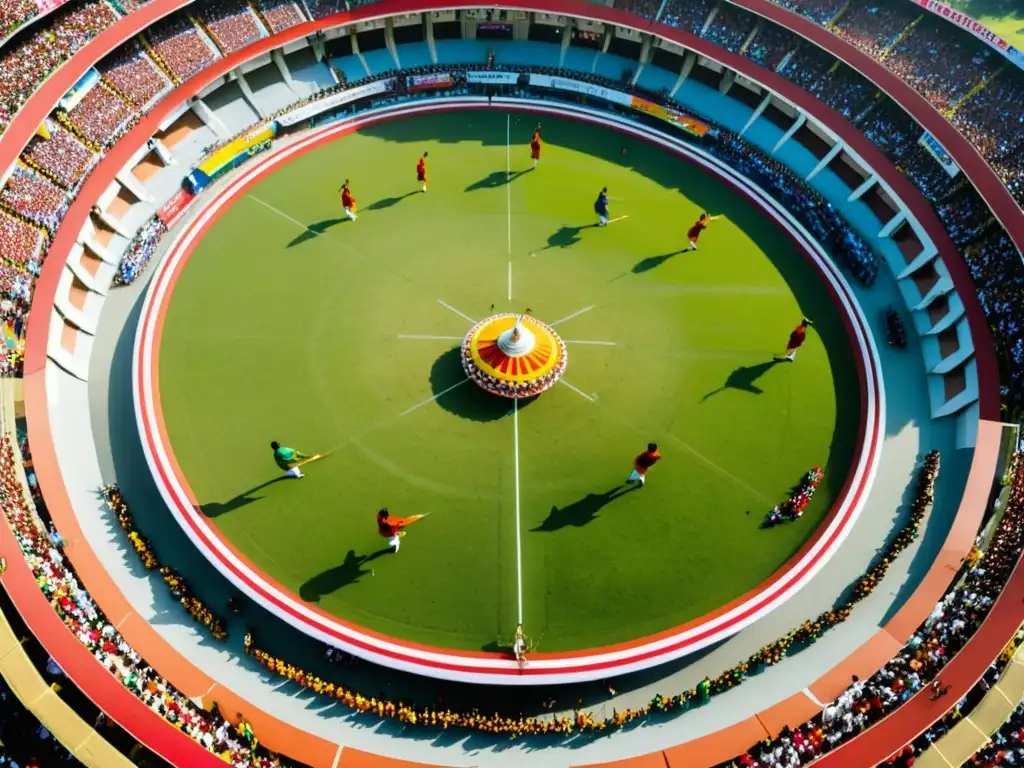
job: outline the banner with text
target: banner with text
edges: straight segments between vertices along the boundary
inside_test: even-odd
[[[407,90],[411,92],[418,91],[450,88],[454,85],[454,81],[450,73],[434,73],[436,74],[417,75],[409,76],[406,82]]]
[[[187,212],[197,197],[192,191],[184,189],[180,189],[158,211],[157,216],[168,229],[172,228]]]
[[[911,0],[917,5],[941,17],[967,31],[993,48],[1024,70],[1024,52],[1016,48],[984,25],[965,14],[938,0]]]
[[[674,124],[683,130],[695,136],[702,137],[708,133],[710,127],[702,122],[673,109],[665,107],[641,98],[633,96],[631,105],[633,109]]]
[[[633,98],[625,93],[580,81],[546,75],[530,74],[529,85],[577,93],[587,96],[598,98],[625,106],[630,106]]]
[[[281,125],[287,127],[303,122],[323,113],[359,99],[378,94],[391,90],[393,80],[381,80],[342,91],[326,98],[315,101],[290,112],[278,118],[277,122]]]
[[[920,137],[919,142],[935,159],[951,177],[956,177],[960,172],[960,168],[949,154],[935,138],[930,134],[926,132]]]
[[[466,81],[469,83],[476,83],[500,85],[513,85],[517,83],[520,73],[492,71],[478,71],[476,72],[466,72]]]

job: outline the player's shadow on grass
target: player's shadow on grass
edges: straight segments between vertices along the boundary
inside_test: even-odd
[[[329,229],[334,226],[348,220],[347,216],[324,220],[308,225],[304,232],[289,242],[288,247],[291,248],[313,239],[323,234]]]
[[[686,252],[687,249],[681,249],[676,251],[660,255],[645,258],[634,265],[630,271],[634,274],[641,274],[654,269],[660,266],[673,257]]]
[[[512,416],[513,400],[486,392],[472,382],[467,381],[461,362],[461,347],[454,347],[438,357],[432,367],[430,374],[430,384],[438,405],[447,411],[462,418],[480,422],[488,422]],[[534,401],[536,397],[520,398],[518,405],[520,411]]]
[[[741,366],[730,373],[723,386],[704,395],[700,402],[704,402],[716,395],[730,389],[757,395],[763,394],[764,390],[755,383],[766,373],[781,361],[772,360],[751,366]]]
[[[385,547],[369,555],[357,555],[354,549],[350,549],[342,563],[311,578],[302,585],[299,590],[300,597],[307,602],[317,602],[323,597],[351,584],[358,582],[360,578],[371,573],[368,564],[392,551],[390,547]]]
[[[496,171],[466,187],[464,191],[469,192],[500,187],[512,182],[532,170],[532,168],[521,170],[509,172],[503,171]]]
[[[625,495],[640,488],[640,484],[632,483],[620,485],[603,493],[589,494],[583,498],[566,506],[561,507],[553,506],[547,518],[537,527],[531,530],[535,532],[553,532],[568,527],[582,527],[594,521],[604,507]]]
[[[414,195],[422,194],[420,190],[414,190],[416,191],[411,191],[401,196],[384,198],[369,205],[365,210],[370,211],[383,210],[395,206],[403,200]]]
[[[199,505],[201,513],[209,518],[215,518],[233,511],[263,498],[262,496],[252,496],[257,492],[278,482],[288,479],[283,474],[276,477],[239,494],[225,502],[213,502],[203,503]]]
[[[568,248],[582,241],[581,232],[586,229],[596,228],[598,224],[590,224],[579,226],[565,226],[561,227],[548,238],[547,243],[541,250],[546,250],[556,248]]]

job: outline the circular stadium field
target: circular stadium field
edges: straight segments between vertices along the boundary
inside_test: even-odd
[[[362,130],[309,151],[259,181],[227,209],[200,242],[178,280],[167,313],[159,352],[161,400],[171,445],[203,511],[233,544],[272,579],[329,613],[391,637],[458,650],[493,650],[511,639],[521,598],[524,626],[540,652],[572,651],[631,640],[691,621],[739,597],[768,578],[814,533],[841,489],[853,455],[860,405],[849,338],[817,275],[778,227],[721,182],[671,154],[598,127],[544,117],[542,162],[532,171],[528,145],[534,118],[479,111],[401,119]],[[569,348],[565,383],[520,406],[517,432],[510,402],[465,383],[456,348],[473,321],[491,314],[524,310],[555,326]],[[816,463],[825,467],[825,481],[802,520],[764,531],[760,521]],[[385,505],[398,516],[430,512],[405,536],[399,555],[388,554],[373,517]],[[281,480],[268,446],[271,440],[328,457],[308,465],[303,480]],[[641,491],[622,488],[634,457],[650,441],[659,442],[664,457]],[[793,365],[772,363],[803,313],[817,323]],[[681,253],[686,231],[702,210],[726,215],[703,234],[698,253]],[[594,227],[593,201],[602,186],[609,187],[612,217],[629,215],[604,229]],[[345,221],[337,190],[347,177],[359,202],[359,221]],[[428,150],[430,192],[420,193],[414,164]]]

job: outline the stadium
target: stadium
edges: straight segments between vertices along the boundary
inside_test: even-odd
[[[0,8],[0,260],[2,264],[0,612],[0,753],[6,765],[411,767],[998,766],[1024,760],[1024,572],[1024,445],[1024,5],[996,0],[539,0],[486,7],[419,0],[1,0]]]

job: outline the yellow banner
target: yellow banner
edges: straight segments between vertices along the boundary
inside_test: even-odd
[[[198,170],[211,177],[219,170],[230,163],[237,157],[251,148],[273,138],[276,134],[276,123],[270,123],[252,130],[230,142],[215,152],[198,166]]]
[[[708,132],[709,126],[700,121],[676,111],[668,109],[653,102],[634,96],[631,104],[632,108],[677,125],[691,134],[702,137]]]

